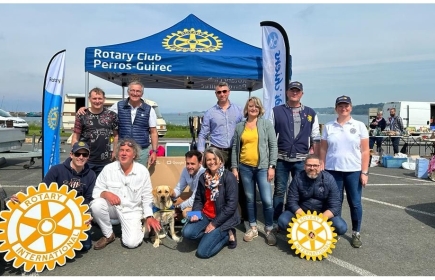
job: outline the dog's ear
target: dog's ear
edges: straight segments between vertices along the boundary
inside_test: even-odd
[[[152,193],[153,197],[156,197],[157,195],[157,190],[159,187],[160,186],[156,186],[152,188]]]

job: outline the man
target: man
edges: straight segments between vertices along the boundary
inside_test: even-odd
[[[204,173],[205,169],[202,165],[202,153],[195,150],[190,150],[185,155],[185,161],[186,167],[182,171],[179,182],[174,189],[171,196],[174,200],[177,199],[174,205],[177,211],[178,209],[182,211],[183,218],[187,218],[187,212],[192,210],[196,190],[200,176]],[[188,185],[192,194],[186,201],[179,197]]]
[[[232,140],[237,122],[238,124],[243,118],[243,109],[239,106],[230,102],[229,98],[230,92],[229,85],[225,82],[221,82],[216,86],[215,93],[218,101],[215,105],[206,111],[204,115],[201,129],[198,136],[198,151],[203,153],[205,149],[206,138],[209,136],[210,146],[219,149],[223,154],[225,161],[225,167],[230,170],[231,161],[230,158],[232,146]]]
[[[390,116],[389,120],[387,124],[389,126],[390,130],[391,131],[395,131],[399,133],[399,135],[402,135],[404,131],[404,127],[402,119],[400,116],[396,116],[396,109],[391,107],[390,112]],[[399,147],[400,137],[391,137],[392,144],[394,153],[395,154],[399,153]]]
[[[142,98],[144,88],[143,84],[137,81],[133,81],[128,86],[128,91],[129,97],[125,100],[120,101],[112,105],[109,110],[118,114],[118,138],[126,138],[128,137],[133,139],[141,146],[140,158],[137,160],[146,167],[155,163],[158,143],[158,135],[156,127],[157,123],[157,117],[154,109],[150,105],[146,104]],[[78,114],[84,114],[84,106],[78,110]],[[114,149],[113,154],[117,153]]]
[[[119,124],[119,138],[133,138],[141,148],[139,162],[143,164],[146,167],[155,163],[158,143],[158,135],[156,127],[157,121],[157,117],[154,109],[150,105],[146,104],[142,98],[144,89],[143,84],[137,81],[133,81],[128,86],[128,92],[129,96],[126,100],[120,101],[112,105],[110,109],[118,114]],[[150,153],[150,148],[152,152]]]
[[[281,230],[286,231],[292,219],[297,214],[307,213],[308,209],[312,212],[323,213],[323,216],[332,221],[332,225],[335,229],[335,233],[339,236],[345,234],[347,230],[347,223],[339,216],[341,205],[340,194],[334,177],[326,171],[320,171],[320,160],[317,155],[311,154],[306,157],[303,171],[299,172],[292,180],[287,192],[287,202],[285,206],[285,210],[279,217],[278,224]]]
[[[286,95],[288,100],[285,104],[274,107],[271,113],[270,119],[274,126],[278,142],[278,158],[275,172],[273,201],[274,211],[274,222],[275,226],[279,216],[281,215],[284,203],[284,196],[287,189],[290,171],[293,179],[296,173],[302,171],[304,167],[303,162],[309,153],[313,153],[319,156],[320,140],[320,134],[318,118],[317,114],[312,108],[302,105],[300,101],[303,95],[303,84],[297,81],[289,83]]]
[[[79,141],[74,144],[70,153],[70,157],[68,158],[62,163],[51,167],[44,178],[42,182],[49,186],[52,182],[57,183],[59,187],[63,185],[68,185],[68,191],[73,189],[77,191],[77,197],[81,196],[85,198],[83,204],[89,205],[93,199],[92,196],[96,180],[96,176],[93,170],[92,171],[87,163],[90,153],[89,147],[84,141]],[[83,246],[82,251],[88,251],[92,246],[92,242],[90,234],[88,232],[88,239],[82,242]],[[11,201],[20,203],[16,195],[11,195]],[[86,222],[90,224],[90,221]]]
[[[142,229],[142,223],[146,221],[147,226],[157,232],[161,229],[159,222],[153,217],[152,202],[153,201],[150,175],[147,168],[143,165],[135,161],[140,155],[141,148],[133,139],[128,138],[119,140],[116,149],[116,161],[106,165],[98,177],[95,186],[93,193],[93,200],[90,206],[94,220],[101,228],[103,235],[94,246],[95,250],[102,249],[115,240],[112,225],[110,219],[118,219],[121,225],[122,235],[122,244],[128,248],[135,248],[142,244],[144,236]]]
[[[105,97],[105,93],[101,88],[95,87],[88,94],[91,105],[88,109],[84,109],[84,115],[78,114],[76,116],[73,134],[71,142],[73,146],[79,140],[86,142],[90,148],[90,157],[88,161],[89,166],[96,173],[97,177],[105,165],[111,162],[112,157],[112,148],[110,140],[112,133],[114,137],[113,146],[116,146],[118,135],[118,118],[116,113],[104,108]]]
[[[215,89],[215,93],[218,101],[215,105],[206,111],[204,115],[201,129],[198,135],[198,151],[203,153],[205,149],[206,138],[209,137],[210,146],[218,149],[222,152],[225,162],[225,168],[231,171],[231,155],[234,132],[235,132],[236,124],[244,119],[243,108],[229,101],[230,89],[228,83],[224,82],[219,82]],[[247,220],[246,200],[242,183],[240,179],[238,186],[239,190],[239,203],[241,210],[242,219],[246,222]],[[249,224],[247,228],[250,228]]]

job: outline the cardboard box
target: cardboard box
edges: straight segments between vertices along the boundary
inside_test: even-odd
[[[184,156],[180,157],[157,157],[155,164],[149,167],[149,170],[153,187],[160,185],[167,185],[173,187],[175,187],[179,180],[182,171],[185,166],[185,157]]]
[[[167,185],[171,187],[175,187],[179,181],[182,171],[185,166],[185,157],[184,156],[180,157],[157,157],[156,163],[149,168],[149,170],[151,177],[152,186]],[[180,196],[181,200],[185,200],[189,198],[192,194],[188,185]]]

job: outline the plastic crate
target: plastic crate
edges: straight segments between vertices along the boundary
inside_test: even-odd
[[[386,167],[386,160],[389,159],[395,158],[393,156],[389,155],[383,155],[382,158],[382,166]]]
[[[389,168],[401,168],[403,162],[407,162],[408,159],[406,158],[386,158],[385,160],[385,164],[383,164],[384,167]]]
[[[416,161],[415,176],[419,178],[428,178],[428,174],[429,160],[424,158],[417,158]]]

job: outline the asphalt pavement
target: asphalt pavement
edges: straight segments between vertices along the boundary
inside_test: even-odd
[[[243,242],[244,227],[240,224],[237,229],[238,246],[233,251],[225,247],[215,256],[209,259],[200,259],[195,256],[197,243],[187,240],[177,243],[166,237],[159,248],[154,248],[150,242],[145,242],[137,249],[127,249],[121,246],[120,237],[120,227],[115,227],[116,240],[101,251],[91,250],[85,253],[76,253],[74,260],[68,260],[64,266],[41,272],[40,276],[201,276],[374,276],[435,276],[435,267],[433,263],[433,239],[435,232],[435,206],[434,199],[435,183],[427,179],[415,178],[414,171],[397,168],[371,167],[370,170],[369,183],[363,191],[363,220],[361,234],[363,245],[358,250],[350,246],[351,237],[349,208],[346,199],[343,204],[343,217],[348,224],[348,232],[338,242],[326,259],[314,261],[303,259],[292,250],[285,234],[280,232],[277,236],[278,241],[276,246],[268,246],[265,242],[263,228],[264,221],[261,210],[261,202],[257,201],[260,235],[251,242]],[[30,159],[8,159],[7,163],[0,168],[0,182],[10,195],[30,185],[37,185],[41,180],[41,161],[37,159],[34,165],[27,169],[22,168]],[[21,275],[20,270],[13,268],[10,263],[6,263],[0,252],[0,276],[10,276]],[[102,236],[98,227],[94,226],[90,232],[94,242]],[[67,157],[69,153],[61,153],[62,161]],[[68,146],[63,146],[64,150],[69,151]],[[180,237],[180,225],[177,230]]]

